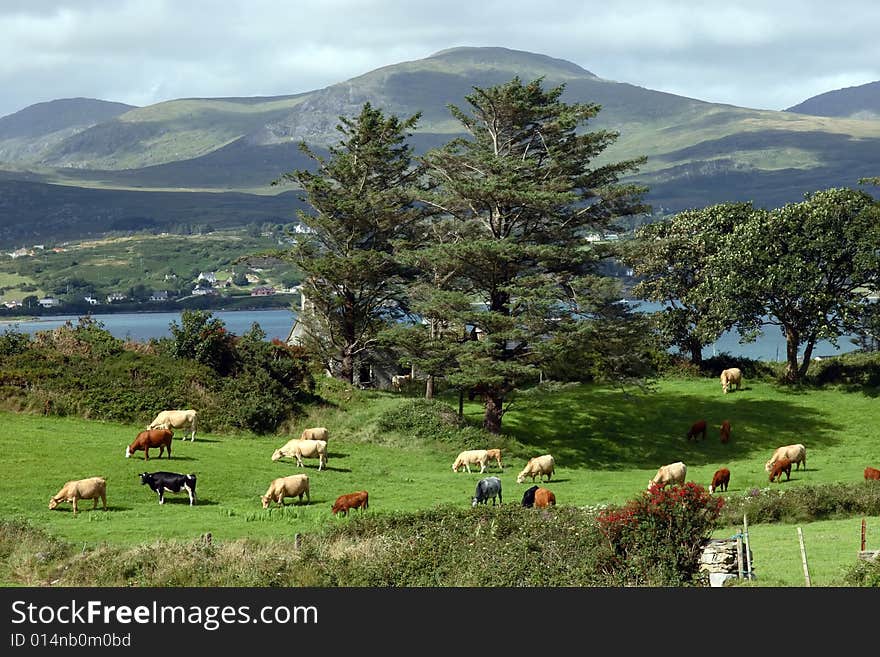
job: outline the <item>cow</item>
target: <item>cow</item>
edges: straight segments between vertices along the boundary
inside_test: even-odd
[[[316,427],[312,428],[305,428],[301,434],[300,440],[318,440],[329,441],[329,432],[327,428],[323,427]]]
[[[545,508],[550,505],[556,505],[556,499],[554,493],[548,489],[541,487],[535,493],[534,504],[535,508]]]
[[[189,497],[189,506],[194,505],[196,500],[196,474],[184,474],[161,471],[152,473],[143,473],[139,474],[142,486],[145,484],[158,494],[159,505],[164,504],[164,492],[181,492],[181,490],[186,490]]]
[[[135,452],[139,450],[144,450],[144,460],[149,460],[149,448],[159,448],[159,458],[161,458],[164,451],[167,449],[169,460],[171,457],[171,452],[173,437],[173,431],[166,429],[149,429],[140,432],[131,444],[127,446],[125,454],[127,459]]]
[[[732,386],[735,386],[735,390],[739,390],[742,382],[742,371],[738,368],[731,368],[721,371],[720,380],[724,394],[727,394]]]
[[[864,477],[865,481],[872,480],[880,480],[880,470],[869,466],[864,469]]]
[[[712,481],[709,487],[709,492],[710,494],[720,489],[726,492],[730,478],[730,471],[726,468],[720,468],[714,473]]]
[[[465,450],[459,453],[451,467],[454,472],[459,472],[462,467],[466,468],[467,472],[471,473],[470,465],[480,465],[480,473],[484,473],[487,467],[488,461],[488,450],[482,449],[477,450]]]
[[[533,485],[524,492],[523,495],[521,505],[526,508],[530,508],[534,506],[535,502],[535,494],[539,487],[538,485]]]
[[[284,497],[298,497],[302,505],[304,494],[308,503],[310,503],[310,482],[307,474],[296,474],[285,477],[276,478],[271,482],[265,494],[261,498],[262,506],[265,510],[272,501],[284,506]]]
[[[196,433],[197,415],[197,411],[193,409],[185,410],[165,410],[158,413],[156,417],[149,425],[146,429],[180,429],[186,427],[190,432],[190,441],[193,442]],[[186,430],[183,434],[183,439],[186,439]]]
[[[806,447],[802,444],[794,444],[777,448],[769,460],[765,464],[765,471],[770,472],[777,460],[784,457],[790,460],[795,466],[796,470],[800,469],[800,464],[803,463],[803,469],[806,470]]]
[[[707,423],[705,419],[701,419],[694,422],[691,426],[686,435],[687,440],[697,440],[698,438],[705,439],[707,431]]]
[[[731,429],[730,423],[728,420],[724,420],[721,425],[720,430],[720,441],[722,444],[726,444],[730,441]]]
[[[84,479],[67,481],[55,496],[51,498],[48,506],[49,510],[55,509],[60,503],[65,502],[71,503],[74,517],[78,511],[78,499],[94,499],[93,510],[97,508],[99,498],[103,503],[103,509],[107,511],[106,492],[106,479],[102,477],[92,477]]]
[[[494,459],[498,466],[501,471],[503,471],[503,467],[501,459],[501,450],[497,448],[487,449],[487,460],[491,461]]]
[[[788,458],[784,457],[776,460],[773,465],[769,475],[769,480],[771,483],[775,480],[781,483],[781,475],[784,471],[786,475],[786,481],[790,480],[790,475],[792,463]]]
[[[495,499],[497,495],[499,505],[502,503],[502,491],[501,480],[497,477],[492,476],[479,480],[476,487],[475,494],[472,499],[472,507],[476,507],[479,504],[486,504],[491,497],[493,506],[496,504]]]
[[[404,385],[406,385],[411,379],[411,375],[393,375],[391,379],[391,384],[395,391],[400,391]]]
[[[322,440],[302,440],[297,438],[291,440],[286,443],[282,447],[275,450],[271,458],[273,462],[285,457],[296,459],[298,467],[304,467],[303,462],[303,458],[319,458],[318,471],[325,468],[328,460],[327,449],[327,442]]]
[[[547,482],[551,479],[552,475],[555,471],[555,461],[552,455],[547,454],[531,458],[523,469],[518,475],[516,481],[518,483],[523,483],[526,477],[530,476],[533,482],[536,476],[541,480],[543,476],[547,475]]]
[[[360,509],[364,510],[368,509],[368,502],[369,496],[366,490],[352,493],[340,495],[333,504],[331,510],[333,514],[342,513],[343,516],[347,516],[350,509]]]
[[[649,492],[652,487],[663,488],[669,484],[680,485],[684,484],[687,471],[687,466],[681,461],[661,466],[655,475],[649,482],[647,489]]]

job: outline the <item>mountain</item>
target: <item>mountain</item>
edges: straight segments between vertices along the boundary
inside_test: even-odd
[[[321,151],[337,141],[339,117],[355,115],[366,102],[402,117],[421,112],[421,120],[411,141],[417,154],[445,143],[462,129],[449,112],[449,103],[466,109],[465,97],[475,88],[504,83],[517,76],[526,81],[542,77],[546,86],[565,84],[565,102],[598,103],[602,110],[585,128],[615,130],[621,136],[594,164],[647,156],[647,163],[631,180],[649,186],[647,200],[660,213],[726,201],[750,201],[765,208],[803,199],[804,193],[833,186],[856,186],[859,178],[880,174],[880,121],[752,109],[708,102],[602,78],[574,63],[540,54],[495,47],[446,49],[423,59],[398,63],[311,92],[277,97],[179,99],[139,108],[111,104],[83,105],[80,119],[63,105],[33,106],[0,120],[0,179],[44,185],[42,197],[64,196],[70,225],[94,223],[95,195],[70,205],[79,188],[138,191],[139,214],[129,202],[114,209],[116,223],[136,228],[140,217],[161,215],[150,208],[150,193],[239,193],[253,196],[251,209],[239,215],[243,225],[277,212],[277,206],[263,214],[250,211],[291,187],[269,185],[288,171],[312,165],[296,147],[302,140]],[[16,213],[17,203],[4,202],[0,188],[0,211]],[[168,197],[156,197],[159,208],[167,207]],[[294,221],[293,205],[291,209],[284,222]],[[224,221],[232,221],[233,213],[226,213]],[[97,116],[99,107],[109,114]]]
[[[875,120],[880,118],[880,81],[875,81],[867,84],[830,91],[810,98],[797,105],[786,109],[785,111],[817,116],[840,117]]]

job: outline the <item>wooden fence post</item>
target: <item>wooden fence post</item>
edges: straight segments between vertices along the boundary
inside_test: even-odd
[[[860,551],[864,552],[866,548],[866,520],[864,517],[861,521],[861,532]]]
[[[751,580],[752,577],[752,569],[749,539],[747,517],[745,513],[743,518],[744,536],[744,542],[746,562],[746,577]]]
[[[802,531],[801,527],[797,527],[797,530],[799,538],[802,561],[806,585],[807,587],[811,587],[811,581],[809,572],[808,567],[806,554]]]
[[[743,545],[741,536],[736,536],[737,549],[736,558],[737,556],[738,577],[739,579],[743,579],[743,570],[742,547]]]

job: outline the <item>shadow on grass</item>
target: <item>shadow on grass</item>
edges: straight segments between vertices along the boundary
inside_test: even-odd
[[[539,453],[553,453],[558,466],[610,470],[630,469],[634,467],[650,469],[679,460],[694,466],[764,455],[769,458],[775,447],[802,442],[809,447],[834,445],[839,440],[831,434],[840,427],[828,421],[820,412],[786,400],[755,399],[738,392],[716,399],[671,392],[655,392],[643,395],[626,394],[620,391],[595,388],[569,393],[555,393],[517,400],[516,411],[505,416],[504,431]],[[707,439],[694,442],[687,440],[686,433],[693,422],[704,418],[708,425]],[[731,440],[726,444],[720,444],[719,431],[723,419],[731,423]]]

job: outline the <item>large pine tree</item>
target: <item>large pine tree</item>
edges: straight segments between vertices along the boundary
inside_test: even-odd
[[[312,210],[299,212],[300,221],[312,231],[305,236],[299,234],[290,255],[305,275],[302,288],[308,311],[302,313],[298,319],[303,328],[303,344],[317,355],[335,377],[354,384],[357,374],[357,363],[376,347],[377,334],[399,313],[403,287],[402,267],[393,256],[392,241],[407,238],[424,212],[415,202],[421,172],[405,140],[420,118],[419,113],[404,120],[390,116],[366,103],[357,118],[340,117],[341,140],[329,150],[329,158],[320,157],[304,144],[300,147],[316,164],[316,170],[301,169],[285,174],[284,178],[295,181],[304,191],[304,199]]]
[[[591,316],[608,301],[609,287],[595,273],[596,256],[584,239],[588,232],[606,230],[616,217],[642,211],[641,188],[619,182],[624,175],[636,171],[645,158],[615,163],[592,164],[619,136],[613,131],[586,132],[580,129],[601,110],[597,104],[569,104],[561,101],[564,85],[545,90],[541,79],[524,83],[518,78],[490,89],[477,88],[467,97],[468,111],[449,106],[467,135],[425,155],[424,160],[434,193],[423,197],[424,202],[442,213],[447,239],[429,244],[431,265],[423,284],[434,285],[436,295],[422,294],[422,316],[443,319],[446,325],[468,329],[479,339],[447,342],[443,361],[456,363],[446,377],[453,384],[476,392],[485,404],[484,427],[491,432],[500,432],[506,397],[521,383],[537,380],[542,363],[559,358],[561,345],[571,345],[571,336],[582,330],[580,319]],[[453,360],[448,352],[450,345],[457,351]]]

